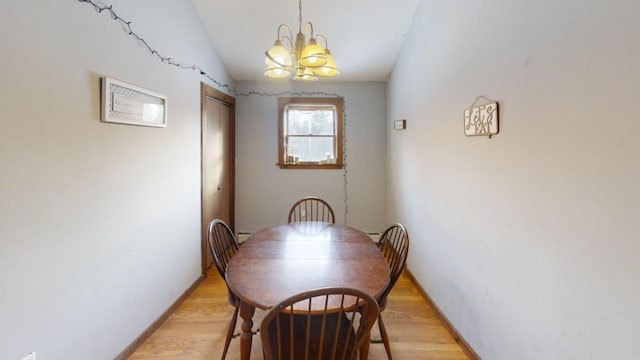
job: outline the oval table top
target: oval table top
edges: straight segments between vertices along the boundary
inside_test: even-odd
[[[257,308],[266,309],[295,294],[316,288],[333,286],[357,288],[375,297],[379,295],[388,284],[390,273],[389,267],[375,244],[367,234],[348,226],[319,222],[302,222],[274,226],[258,231],[249,237],[241,246],[228,265],[226,273],[227,284],[232,292],[244,302]]]

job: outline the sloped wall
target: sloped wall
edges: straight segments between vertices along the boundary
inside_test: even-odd
[[[91,6],[75,1],[14,1],[3,4],[0,32],[1,55],[0,112],[0,359],[19,359],[35,350],[40,359],[113,359],[197,279],[200,272],[200,81],[207,80],[198,73],[163,64],[148,52],[105,13],[98,15]],[[199,65],[223,82],[231,82],[190,1],[113,1],[109,2],[156,50],[181,62]],[[168,127],[164,129],[100,123],[99,77],[113,77],[168,96]]]
[[[640,181],[637,106],[640,89],[640,27],[637,20],[640,4],[627,1],[517,1],[497,0],[457,2],[422,1],[388,85],[388,129],[393,120],[408,119],[407,131],[388,131],[387,202],[390,209],[387,220],[405,222],[412,238],[409,267],[448,318],[483,359],[499,360],[526,359],[640,359],[640,347],[634,336],[640,332],[640,261],[640,233],[636,218],[640,210]],[[501,102],[501,132],[491,139],[463,136],[463,112],[480,94]]]

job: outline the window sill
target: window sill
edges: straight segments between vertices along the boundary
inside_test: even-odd
[[[329,164],[307,163],[300,163],[296,164],[290,163],[280,163],[276,165],[281,169],[322,169],[326,170],[337,169],[342,169],[344,164]]]

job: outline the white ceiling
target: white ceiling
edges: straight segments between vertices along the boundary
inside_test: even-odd
[[[326,0],[320,1],[302,0],[302,23],[309,21],[313,23],[315,34],[324,35],[328,41],[328,47],[334,56],[340,75],[330,79],[337,81],[386,81],[393,66],[413,18],[419,0]],[[259,81],[267,79],[263,74],[266,67],[264,60],[264,52],[274,44],[278,25],[287,24],[295,34],[298,30],[298,0],[236,0],[232,1],[210,0],[192,0],[213,42],[232,77],[237,80]]]

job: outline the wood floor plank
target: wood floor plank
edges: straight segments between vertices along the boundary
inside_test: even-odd
[[[152,336],[141,345],[130,358],[136,360],[154,360],[177,359],[193,360],[206,359],[219,359],[222,352],[226,330],[234,309],[228,304],[226,285],[213,268],[207,278]],[[403,274],[388,297],[388,304],[383,316],[390,338],[392,353],[395,359],[454,360],[469,359],[407,276]],[[383,344],[371,344],[369,360],[387,360]],[[232,340],[227,356],[228,360],[240,359],[239,346],[239,339]],[[255,336],[253,342],[251,359],[262,359],[260,338]],[[253,324],[259,324],[265,312],[257,309]],[[379,338],[377,323],[372,331],[372,338]],[[239,331],[239,320],[236,331]]]

